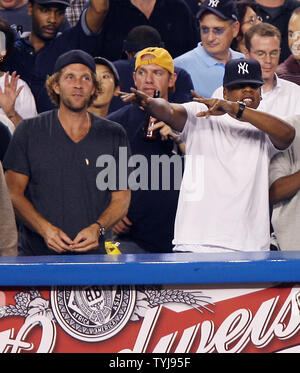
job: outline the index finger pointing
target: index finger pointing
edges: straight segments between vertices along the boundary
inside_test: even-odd
[[[131,93],[120,91],[115,92],[119,95],[127,95]]]
[[[193,90],[191,90],[191,94],[195,97],[197,98],[204,99],[204,97],[200,95]]]

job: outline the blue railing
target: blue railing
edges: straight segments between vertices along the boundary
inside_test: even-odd
[[[0,286],[35,286],[68,285],[92,285],[171,284],[217,284],[283,282],[287,283],[294,282],[300,282],[300,252],[272,252],[231,253],[201,254],[188,253],[121,255],[93,255],[34,257],[0,257]]]

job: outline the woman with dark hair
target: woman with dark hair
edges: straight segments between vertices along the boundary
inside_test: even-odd
[[[240,28],[239,32],[237,36],[233,41],[232,45],[232,49],[236,50],[242,53],[245,53],[245,47],[244,36],[247,30],[256,24],[262,22],[261,17],[257,15],[256,11],[257,5],[252,1],[236,1],[236,5],[238,10],[238,20],[240,23]]]
[[[13,30],[4,18],[0,17],[0,120],[8,126],[11,132],[13,132],[15,128],[22,119],[32,117],[37,115],[35,101],[31,91],[26,82],[24,81],[14,72],[10,75],[10,72],[6,72],[5,64],[14,53],[15,43],[15,33]]]

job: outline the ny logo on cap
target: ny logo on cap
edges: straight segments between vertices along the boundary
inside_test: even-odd
[[[249,74],[248,67],[249,66],[247,62],[240,62],[238,65],[238,74]]]
[[[217,7],[219,3],[219,0],[210,0],[208,6],[213,7]]]

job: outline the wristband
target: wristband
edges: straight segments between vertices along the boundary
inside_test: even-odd
[[[11,119],[17,115],[16,111],[15,113],[7,115],[8,118]]]
[[[237,102],[239,105],[239,109],[236,115],[236,119],[240,119],[241,118],[246,107],[246,104],[240,101],[237,101]]]
[[[95,221],[95,224],[99,225],[100,229],[99,231],[101,236],[104,236],[105,234],[105,229],[103,225],[98,221]]]
[[[180,139],[178,140],[174,140],[174,142],[178,145],[179,145],[184,142]]]

